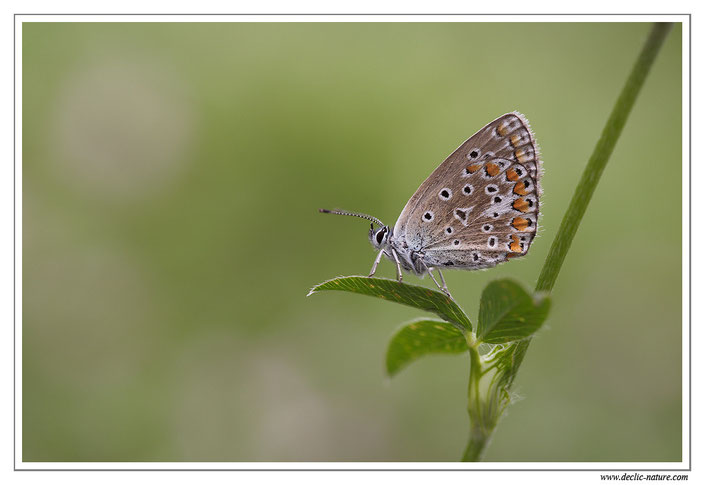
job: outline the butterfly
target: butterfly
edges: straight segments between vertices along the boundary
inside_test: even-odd
[[[428,273],[438,288],[450,296],[440,268],[474,270],[493,267],[510,259],[526,255],[536,234],[539,214],[541,163],[537,144],[526,118],[516,111],[504,115],[489,123],[462,144],[442,162],[420,186],[406,204],[393,228],[370,215],[340,210],[320,209],[320,212],[360,217],[370,221],[369,241],[378,252],[369,276],[373,276],[383,255],[395,263],[398,281],[402,282],[402,269],[422,277]],[[433,276],[432,269],[438,273],[441,283]]]

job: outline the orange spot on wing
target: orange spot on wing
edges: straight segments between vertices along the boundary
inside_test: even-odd
[[[500,171],[500,170],[499,166],[493,163],[487,163],[486,168],[486,170],[487,174],[493,177],[497,175]]]
[[[519,181],[514,187],[513,191],[515,194],[522,195],[527,195],[528,193],[526,189],[525,183],[523,181]]]
[[[500,136],[506,136],[508,133],[508,124],[507,122],[503,122],[497,127],[497,131]]]
[[[515,253],[519,253],[522,252],[522,249],[520,241],[518,236],[516,235],[512,235],[511,237],[512,241],[509,246],[510,250]]]
[[[510,140],[513,146],[516,147],[517,147],[519,143],[522,139],[522,136],[517,134],[510,136]]]
[[[522,149],[517,149],[514,154],[519,162],[524,163],[528,162],[533,160],[533,154],[531,151],[521,148]]]
[[[521,217],[515,217],[512,221],[511,225],[516,229],[520,231],[524,231],[528,226],[529,221],[525,218]]]
[[[483,166],[480,164],[471,164],[466,167],[466,170],[471,173],[477,172]]]
[[[513,168],[511,168],[506,171],[506,176],[509,181],[515,181],[519,180],[519,176]]]
[[[512,205],[514,209],[518,210],[525,213],[529,211],[529,205],[527,201],[523,198],[518,198],[520,199],[515,200]]]

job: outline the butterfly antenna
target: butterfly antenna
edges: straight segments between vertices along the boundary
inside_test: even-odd
[[[335,210],[319,209],[319,212],[333,214],[358,217],[365,219],[375,223],[381,227],[384,227],[384,224],[380,220],[375,217],[365,214],[361,213],[357,213],[339,210]]]

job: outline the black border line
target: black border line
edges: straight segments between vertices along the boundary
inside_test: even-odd
[[[13,16],[13,470],[21,472],[55,472],[59,471],[74,472],[78,471],[109,472],[162,472],[166,471],[225,472],[229,471],[242,472],[262,471],[267,472],[309,472],[313,471],[332,472],[396,472],[400,471],[437,472],[449,471],[454,472],[492,471],[499,472],[635,472],[664,471],[669,472],[692,471],[692,13],[676,13],[662,14],[640,13],[633,14],[625,13],[612,14],[574,13],[570,14],[552,13],[487,14],[449,13],[371,13],[248,13],[240,14],[172,13],[162,14],[156,13],[134,14],[110,13],[97,14],[83,13],[73,14],[69,13],[47,14],[32,13],[28,14],[16,13]],[[147,469],[133,468],[17,468],[16,463],[16,325],[16,165],[16,117],[17,113],[16,98],[16,25],[18,16],[165,16],[221,16],[230,17],[253,16],[357,16],[361,17],[378,16],[452,16],[456,17],[525,16],[563,16],[568,17],[591,16],[607,16],[612,17],[627,16],[688,17],[689,60],[689,112],[688,169],[689,177],[688,222],[689,286],[688,290],[689,298],[688,306],[689,326],[689,453],[688,468],[638,469],[558,469],[544,468],[528,469],[514,468],[510,469],[492,468],[388,468],[384,469],[338,468],[276,468],[272,469],[244,468],[154,468]]]

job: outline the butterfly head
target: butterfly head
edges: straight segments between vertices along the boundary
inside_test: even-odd
[[[376,229],[372,223],[370,223],[369,238],[372,245],[377,249],[383,249],[388,243],[391,232],[389,226],[383,226],[377,229]]]

